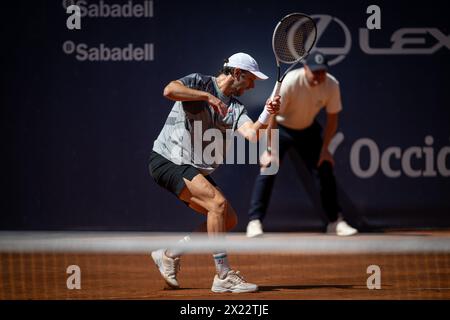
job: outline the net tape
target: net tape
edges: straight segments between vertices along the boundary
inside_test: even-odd
[[[161,248],[179,248],[187,252],[198,253],[209,253],[219,248],[224,248],[229,251],[243,253],[275,252],[279,253],[286,252],[327,254],[338,253],[346,254],[359,253],[412,253],[429,252],[450,253],[450,237],[440,236],[423,236],[403,235],[399,236],[379,235],[362,235],[346,238],[328,235],[313,235],[270,233],[266,234],[261,238],[246,238],[244,234],[233,233],[223,238],[211,238],[203,234],[195,234],[189,242],[181,244],[177,241],[183,238],[185,234],[172,233],[168,234],[142,232],[138,233],[122,232],[18,232],[2,231],[0,235],[0,252],[52,252],[69,253],[73,252],[112,253],[148,253],[153,250]]]

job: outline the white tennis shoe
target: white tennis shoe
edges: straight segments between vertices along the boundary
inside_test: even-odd
[[[355,234],[358,233],[358,230],[352,227],[345,221],[340,217],[337,221],[328,224],[327,229],[327,233],[331,234],[335,234],[339,236],[350,236]]]
[[[213,284],[211,290],[213,292],[218,293],[231,292],[235,293],[254,292],[258,291],[258,285],[246,282],[242,276],[239,271],[229,270],[227,275],[222,281],[217,274],[214,278]]]
[[[248,223],[246,233],[247,237],[253,238],[252,237],[262,236],[263,235],[263,231],[262,224],[260,220],[256,219],[257,220],[252,220]]]
[[[174,258],[170,258],[165,255],[165,249],[160,249],[151,253],[151,256],[154,262],[167,284],[172,288],[179,288],[179,284],[176,277],[178,272],[180,269],[180,257]]]

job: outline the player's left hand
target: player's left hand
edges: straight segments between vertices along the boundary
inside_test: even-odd
[[[281,96],[277,95],[272,99],[269,98],[266,102],[266,107],[267,111],[271,114],[276,114],[279,112],[281,104]]]
[[[329,151],[328,148],[322,148],[317,166],[318,167],[320,167],[322,163],[326,161],[330,162],[333,167],[334,167],[334,159],[332,155]]]

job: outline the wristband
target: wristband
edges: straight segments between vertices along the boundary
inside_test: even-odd
[[[265,107],[264,109],[260,115],[258,119],[258,121],[264,125],[267,125],[269,122],[271,115],[266,109]]]

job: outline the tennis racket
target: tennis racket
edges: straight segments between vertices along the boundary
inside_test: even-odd
[[[280,19],[274,30],[272,40],[272,46],[277,66],[277,80],[276,85],[271,97],[271,100],[280,93],[282,82],[287,74],[305,58],[306,58],[315,44],[317,37],[317,29],[316,24],[310,16],[302,13],[292,13]],[[268,137],[268,146],[271,146],[271,130],[274,126],[276,117],[272,115],[267,129]],[[281,75],[281,64],[291,65]]]
[[[313,48],[317,38],[317,29],[314,20],[308,15],[301,13],[293,13],[286,16],[279,21],[274,30],[272,40],[272,46],[277,66],[278,73],[276,87],[272,95],[272,98],[279,94],[282,82],[286,75],[291,70],[305,58],[307,57],[311,50]],[[282,75],[281,73],[281,63],[290,65]]]

